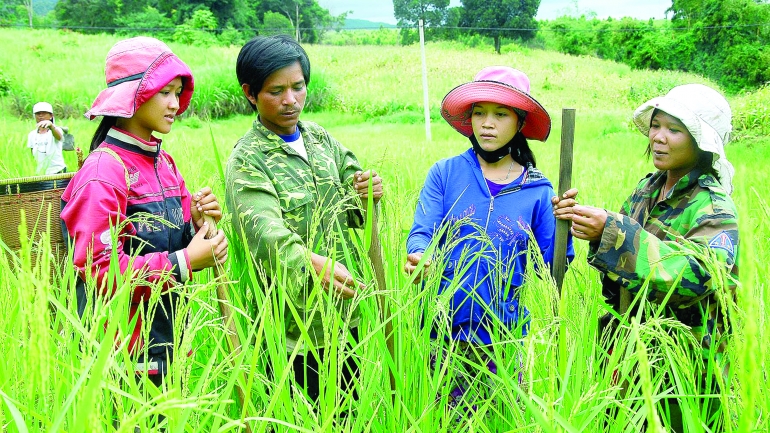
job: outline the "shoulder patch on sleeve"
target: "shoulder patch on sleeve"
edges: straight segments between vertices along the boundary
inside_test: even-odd
[[[732,241],[730,237],[726,231],[722,231],[715,236],[709,241],[708,246],[711,248],[718,248],[723,249],[727,251],[732,255],[734,255],[734,246]]]

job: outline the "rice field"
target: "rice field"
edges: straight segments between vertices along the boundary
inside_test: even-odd
[[[466,365],[475,357],[455,345],[437,346],[421,323],[447,323],[445,297],[437,296],[435,275],[422,287],[413,285],[401,271],[405,258],[404,244],[419,190],[431,163],[466,150],[468,144],[437,116],[442,96],[486,65],[507,64],[525,71],[532,79],[532,93],[554,117],[554,128],[547,143],[531,142],[540,167],[555,184],[558,175],[561,108],[577,109],[573,185],[580,189],[581,202],[616,210],[642,176],[654,168],[644,157],[645,138],[631,127],[630,116],[636,105],[680,83],[709,81],[701,77],[669,72],[635,71],[623,65],[512,46],[498,55],[490,48],[469,49],[449,44],[427,46],[432,141],[424,137],[419,48],[306,46],[312,63],[319,104],[333,109],[303,113],[303,119],[316,121],[355,153],[365,166],[378,170],[387,184],[378,222],[387,287],[376,287],[370,266],[362,262],[361,277],[369,289],[355,300],[363,311],[359,342],[350,340],[345,317],[326,317],[329,334],[340,336],[321,369],[325,384],[315,407],[293,388],[281,326],[284,316],[279,288],[259,285],[259,274],[241,259],[240,242],[223,219],[231,244],[227,291],[237,319],[234,324],[244,347],[237,353],[228,346],[227,325],[220,317],[215,289],[223,281],[204,271],[179,291],[188,301],[180,311],[178,346],[191,355],[177,359],[162,390],[132,376],[127,348],[106,337],[131,327],[127,316],[129,281],[121,281],[115,298],[81,320],[72,306],[73,277],[57,268],[49,281],[52,261],[31,259],[52,249],[45,235],[15,252],[0,243],[0,428],[4,432],[155,432],[160,421],[169,432],[236,431],[325,432],[667,432],[671,397],[679,400],[685,432],[770,432],[770,337],[766,325],[770,300],[767,278],[770,255],[770,208],[765,192],[770,190],[769,155],[762,114],[770,102],[766,90],[728,97],[739,119],[751,119],[725,151],[736,168],[734,199],[740,213],[740,286],[730,312],[736,324],[728,343],[729,373],[714,394],[697,395],[698,356],[687,340],[687,331],[659,317],[640,323],[629,317],[611,356],[599,342],[596,318],[603,314],[598,273],[585,263],[586,245],[580,241],[560,296],[549,278],[530,273],[521,295],[531,314],[530,332],[501,330],[491,356],[499,368],[496,376],[482,370],[468,380],[476,398],[451,407],[446,398]],[[25,138],[34,125],[31,114],[21,116],[24,106],[44,99],[73,114],[83,110],[103,86],[104,55],[117,38],[54,32],[0,29],[0,41],[5,53],[0,73],[10,79],[14,92],[3,97],[0,115],[0,178],[24,176],[35,171]],[[175,125],[163,144],[178,163],[190,190],[209,185],[223,199],[222,166],[236,141],[253,122],[253,116],[237,115],[221,118],[195,113]],[[193,105],[229,107],[233,97],[220,95],[235,84],[234,63],[239,48],[200,48],[170,45],[191,66],[197,82]],[[70,127],[80,147],[87,147],[96,124],[79,117],[60,117],[56,122]],[[355,398],[338,387],[340,368],[350,358],[361,366]],[[394,331],[394,357],[389,355],[377,298],[386,298]],[[722,413],[716,429],[707,428],[711,408],[718,402]],[[319,308],[330,308],[334,299],[321,298]],[[65,157],[70,169],[76,169],[74,154]],[[359,233],[363,250],[370,233]]]

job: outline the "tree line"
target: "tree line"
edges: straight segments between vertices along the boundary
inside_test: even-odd
[[[660,69],[693,72],[711,78],[727,90],[734,92],[770,84],[770,3],[764,0],[673,0],[668,12],[670,19],[659,21],[645,21],[626,18],[619,20],[599,20],[594,17],[561,17],[544,25],[552,33],[548,37],[557,50],[574,55],[590,55],[627,64],[638,69]]]
[[[598,20],[595,15],[565,16],[549,21],[534,20],[541,0],[461,0],[461,7],[448,8],[449,0],[393,0],[395,15],[401,28],[401,43],[412,43],[417,37],[414,28],[420,19],[429,27],[425,33],[426,40],[447,39],[457,40],[481,35],[492,39],[495,49],[499,54],[502,38],[529,43],[537,37],[544,45],[572,55],[590,55],[628,64],[635,68],[677,70],[698,73],[714,80],[731,93],[770,84],[770,3],[766,0],[673,0],[665,20],[640,20],[631,18]]]
[[[257,33],[279,33],[298,34],[301,41],[309,43],[320,42],[320,30],[338,25],[344,21],[346,14],[334,17],[315,0],[57,0],[50,14],[30,18],[30,25],[54,25],[85,33],[103,33],[134,34],[150,30],[158,37],[169,38],[179,42],[201,44],[221,42],[228,43],[244,42]],[[34,2],[43,0],[5,0],[0,7],[0,25],[25,24],[29,11],[34,9]],[[244,34],[243,29],[252,29],[251,34]]]
[[[471,41],[477,46],[479,38],[490,40],[496,52],[500,52],[504,40],[552,48],[571,55],[591,55],[628,64],[636,68],[679,70],[698,73],[713,79],[732,92],[759,87],[770,82],[770,5],[767,0],[673,0],[665,20],[640,20],[631,18],[598,20],[595,15],[563,16],[554,20],[540,21],[535,19],[541,0],[461,0],[461,6],[449,8],[449,0],[392,0],[399,29],[397,43],[410,44],[419,41],[418,24],[422,19],[426,41],[450,40]],[[256,34],[291,33],[302,42],[319,43],[330,30],[342,28],[347,14],[333,16],[315,0],[57,0],[36,0],[54,5],[52,12],[42,16],[32,16],[33,0],[6,0],[0,7],[0,25],[19,24],[55,25],[83,32],[114,32],[125,36],[150,32],[159,37],[195,45],[224,44],[238,45]],[[376,40],[392,40],[380,35]]]

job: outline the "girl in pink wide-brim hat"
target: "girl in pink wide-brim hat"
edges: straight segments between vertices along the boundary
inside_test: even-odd
[[[538,169],[527,139],[545,141],[550,133],[551,121],[546,109],[530,95],[529,79],[523,72],[506,66],[493,66],[482,69],[472,81],[454,88],[443,99],[441,113],[444,119],[472,143],[465,153],[436,162],[429,171],[416,208],[413,225],[408,237],[405,271],[417,281],[438,285],[438,295],[451,290],[447,298],[450,321],[429,318],[431,337],[437,340],[439,348],[447,340],[455,340],[469,362],[456,372],[457,384],[448,397],[450,405],[473,400],[467,394],[476,385],[479,373],[470,365],[482,365],[495,375],[497,368],[491,355],[495,343],[521,337],[527,330],[527,309],[519,304],[519,290],[524,283],[530,242],[534,240],[546,266],[552,266],[556,225],[550,200],[554,193],[552,185]],[[433,243],[438,253],[431,258],[423,255]],[[443,356],[443,349],[434,352],[434,362]],[[570,258],[574,255],[570,239],[568,251]],[[441,257],[442,263],[430,264]]]

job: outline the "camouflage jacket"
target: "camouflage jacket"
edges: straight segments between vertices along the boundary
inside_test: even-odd
[[[259,272],[264,272],[268,284],[274,284],[285,298],[285,302],[290,302],[304,323],[298,326],[287,304],[284,315],[288,350],[292,350],[300,339],[302,327],[306,327],[309,339],[318,347],[323,347],[324,341],[321,312],[328,312],[328,308],[316,304],[325,297],[313,296],[312,271],[310,252],[335,259],[343,264],[356,276],[356,265],[360,260],[352,243],[348,229],[361,227],[364,222],[359,201],[352,188],[353,175],[361,168],[354,155],[315,123],[302,121],[297,123],[307,151],[307,161],[275,134],[256,120],[250,130],[238,141],[228,161],[226,169],[226,204],[231,213],[236,236],[242,237]],[[354,326],[358,316],[358,310],[349,311],[349,302],[335,302],[337,311],[350,320],[349,326]]]
[[[727,288],[732,297],[737,280],[738,234],[737,212],[733,202],[712,174],[702,174],[696,169],[683,177],[661,202],[657,199],[666,180],[665,172],[658,172],[643,179],[618,213],[609,212],[600,242],[591,244],[588,263],[605,273],[603,292],[609,303],[619,309],[619,287],[624,287],[634,294],[645,288],[647,299],[659,304],[672,292],[666,304],[669,313],[691,328],[704,347],[709,347],[715,326],[721,329],[716,292],[718,287]],[[716,269],[705,262],[721,264],[724,269]],[[701,260],[709,255],[713,259]]]

